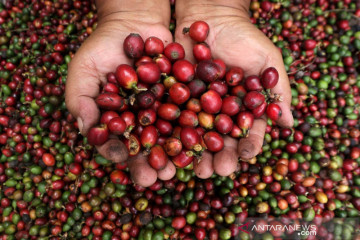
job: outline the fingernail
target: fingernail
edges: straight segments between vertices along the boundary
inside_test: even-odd
[[[78,126],[80,133],[82,133],[83,127],[83,122],[81,118],[79,117],[77,118]]]
[[[253,144],[252,144],[248,142],[244,142],[241,147],[240,147],[238,152],[239,152],[240,157],[243,159],[250,159],[255,155],[254,152],[254,148]]]

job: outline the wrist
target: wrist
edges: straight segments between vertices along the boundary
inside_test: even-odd
[[[96,4],[98,13],[99,24],[104,22],[115,21],[138,22],[145,22],[149,24],[161,24],[168,27],[170,19],[170,4],[168,0],[152,0],[154,1],[141,0],[129,1],[125,0],[96,0]]]
[[[215,17],[239,17],[245,19],[249,19],[249,12],[250,0],[176,0],[176,13],[177,21],[182,22],[187,21],[190,16],[199,18],[195,20],[208,20]]]

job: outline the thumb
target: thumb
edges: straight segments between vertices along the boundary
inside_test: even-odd
[[[86,135],[90,128],[98,123],[100,112],[94,100],[99,93],[100,89],[101,81],[98,75],[95,70],[95,65],[91,58],[85,59],[75,55],[75,56],[69,65],[69,71],[68,78],[66,84],[65,97],[66,105],[72,115],[77,119],[79,128],[81,134]]]
[[[100,116],[100,111],[97,106],[94,99],[98,96],[102,82],[100,77],[96,70],[96,67],[91,57],[89,58],[76,57],[70,62],[68,79],[66,83],[65,99],[67,107],[77,120],[79,129],[82,135],[86,136],[87,133],[90,128],[98,124]],[[101,146],[96,146],[99,153],[105,158],[114,162],[122,162],[126,160],[128,156],[127,147],[116,137],[111,137],[108,141]]]

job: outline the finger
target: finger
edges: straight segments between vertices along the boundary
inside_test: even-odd
[[[233,173],[236,169],[237,168],[238,156],[236,150],[233,148],[228,147],[224,147],[224,149],[214,155],[214,169],[217,174],[221,176],[228,176]]]
[[[128,152],[127,148],[123,142],[116,138],[112,139],[110,139],[104,144],[100,146],[96,146],[96,148],[101,155],[105,158],[116,163],[126,161],[128,157]]]
[[[228,176],[234,172],[236,170],[238,161],[238,156],[236,147],[237,145],[237,141],[229,136],[225,136],[224,139],[224,149],[214,155],[213,165],[216,173],[221,176]]]
[[[155,183],[157,179],[157,173],[148,163],[147,158],[141,153],[134,157],[131,157],[128,161],[128,165],[133,182],[139,185],[144,187],[148,187]]]
[[[183,32],[182,32],[184,27],[190,27],[190,23],[189,25],[184,24],[180,24],[182,25],[177,26],[175,34],[175,41],[179,43],[184,47],[185,53],[185,59],[193,63],[195,63],[195,59],[193,56],[193,47],[195,42],[187,35],[189,34],[183,34]]]
[[[237,149],[237,143],[238,143],[237,139],[231,137],[227,135],[226,135],[222,138],[224,138],[224,147],[227,147]]]
[[[160,170],[157,171],[157,176],[159,179],[164,181],[169,180],[174,177],[176,173],[176,169],[174,163],[173,165],[172,161],[168,161],[167,164],[164,169]]]
[[[210,152],[206,151],[204,151],[201,157],[201,159],[194,159],[194,171],[197,176],[198,177],[202,179],[206,179],[211,177],[214,171],[213,164],[213,156]]]
[[[294,120],[291,111],[290,106],[291,108],[291,98],[292,100],[291,92],[290,83],[286,72],[281,54],[279,52],[276,54],[274,54],[274,58],[270,61],[267,67],[274,67],[278,70],[279,76],[279,81],[277,85],[270,91],[275,94],[279,94],[282,97],[283,101],[275,102],[280,106],[282,113],[282,114],[278,120],[277,119],[277,124],[283,127],[292,127],[294,123]]]
[[[266,124],[266,120],[262,118],[260,119],[255,119],[252,127],[250,130],[249,136],[245,138],[240,139],[238,143],[238,153],[241,159],[245,160],[249,160],[256,156],[260,151],[263,144],[263,141],[265,132]]]
[[[100,28],[91,37],[84,42],[71,61],[69,65],[68,77],[66,82],[65,97],[66,105],[72,115],[77,119],[80,132],[84,135],[86,135],[89,129],[98,123],[100,112],[94,100],[98,95],[100,91],[100,86],[106,82],[106,74],[115,71],[117,65],[121,63],[125,63],[129,64],[131,61],[125,55],[122,48],[117,48],[112,52],[113,56],[107,58],[98,65],[96,57],[103,54],[102,49],[99,45],[98,39],[102,32]],[[117,42],[111,41],[110,40],[108,48],[112,49]]]
[[[100,89],[101,81],[95,69],[95,63],[90,59],[88,59],[83,62],[82,61],[83,58],[81,53],[81,55],[75,55],[69,66],[69,71],[68,78],[66,84],[65,97],[66,105],[69,110],[74,116],[78,120],[78,124],[80,132],[84,135],[88,132],[89,128],[97,124],[99,118],[100,112],[94,100],[99,93]]]

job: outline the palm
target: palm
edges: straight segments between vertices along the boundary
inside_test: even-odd
[[[238,18],[222,22],[221,20],[217,19],[215,20],[210,18],[205,20],[210,26],[210,32],[206,42],[209,46],[211,50],[213,58],[218,58],[223,60],[227,66],[237,66],[243,68],[246,75],[258,74],[273,61],[278,61],[281,57],[277,49],[267,37],[252,24],[249,21]],[[183,28],[191,25],[192,21],[188,21],[180,24],[178,31]],[[190,37],[189,36],[180,34],[178,32],[177,37],[182,43],[185,39]],[[190,45],[187,50],[187,55],[192,55]],[[187,56],[192,60],[192,57]]]
[[[97,125],[99,121],[100,112],[94,100],[98,95],[102,85],[106,82],[106,75],[111,72],[114,72],[117,66],[125,63],[132,64],[132,60],[126,56],[122,47],[123,42],[129,33],[138,33],[145,39],[151,36],[155,36],[163,40],[165,44],[172,41],[172,37],[170,32],[164,25],[156,24],[137,23],[133,26],[126,23],[112,22],[107,23],[103,23],[80,48],[72,60],[69,67],[69,74],[66,89],[66,103],[69,111],[73,113],[78,120],[81,133],[86,134],[90,127]],[[130,171],[135,182],[141,185],[146,186],[150,185],[156,180],[158,173],[161,177],[169,171],[175,173],[175,166],[168,164],[165,170],[159,173],[150,168],[145,157],[139,157],[129,162]],[[118,139],[112,136],[105,144],[96,147],[99,153],[106,158],[115,162],[122,162],[127,160],[128,154],[125,145]]]
[[[86,73],[100,77],[103,81],[107,73],[113,72],[119,64],[131,62],[124,53],[122,46],[123,41],[129,33],[138,33],[145,39],[151,36],[156,36],[166,41],[171,41],[171,34],[165,26],[161,25],[144,25],[134,27],[130,26],[117,26],[115,27],[103,25],[92,34],[79,51],[79,55],[83,60],[83,69]]]
[[[224,26],[219,25],[212,29],[212,33],[209,34],[208,43],[215,59],[216,58],[223,59],[228,66],[239,66],[243,68],[246,75],[254,74],[258,75],[265,66],[272,52],[277,51],[268,38],[251,24],[248,22],[240,22],[238,23],[229,23]]]
[[[281,105],[283,112],[283,116],[280,120],[281,124],[285,126],[291,126],[292,119],[289,106],[291,96],[288,82],[282,60],[280,52],[265,35],[252,24],[247,17],[243,17],[239,15],[225,12],[223,16],[215,14],[217,16],[212,17],[205,13],[197,15],[186,15],[181,18],[176,34],[176,40],[185,46],[186,55],[189,60],[194,61],[192,54],[192,50],[194,43],[187,34],[186,36],[181,32],[184,27],[188,27],[194,22],[200,20],[207,22],[210,27],[210,31],[206,42],[209,46],[211,50],[213,58],[223,60],[228,67],[242,67],[246,76],[251,75],[259,75],[266,67],[274,67],[278,69],[280,76],[279,87],[274,88],[273,92],[281,94],[285,100]],[[239,142],[229,137],[225,138],[224,150],[214,155],[212,163],[208,161],[198,168],[195,172],[213,168],[217,174],[226,176],[236,170],[237,155],[244,159],[250,159],[257,154],[262,146],[266,123],[263,119],[256,119],[250,133],[249,137],[241,139]]]

